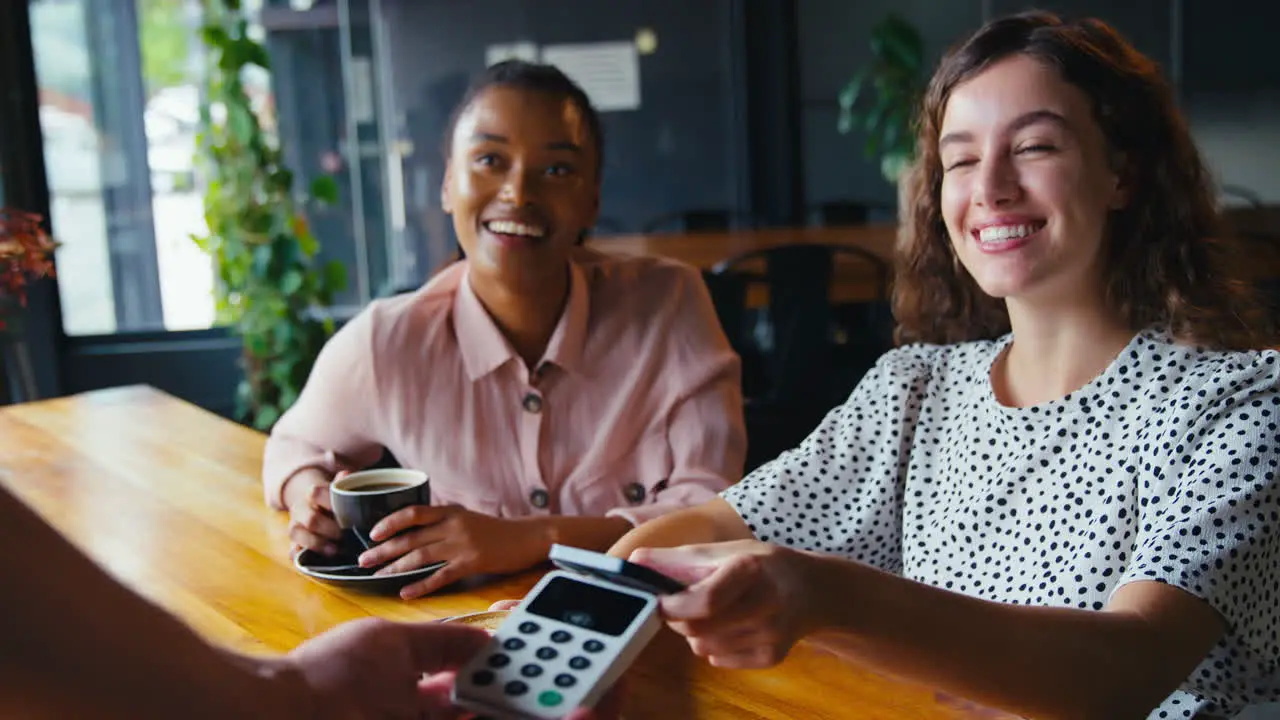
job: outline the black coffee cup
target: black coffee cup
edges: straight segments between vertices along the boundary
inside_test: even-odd
[[[334,515],[340,527],[351,530],[366,550],[376,544],[369,536],[369,532],[383,518],[405,507],[430,504],[430,488],[428,475],[421,471],[402,469],[374,469],[349,474],[330,484],[330,497]]]

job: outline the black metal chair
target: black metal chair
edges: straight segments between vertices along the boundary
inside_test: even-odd
[[[895,210],[893,206],[878,202],[843,200],[822,202],[806,208],[806,215],[809,225],[823,227],[864,225],[873,222],[893,219]]]
[[[1242,255],[1241,261],[1255,263],[1260,267],[1275,267],[1280,265],[1280,232],[1270,232],[1251,230],[1234,232],[1235,251]],[[1265,275],[1258,275],[1249,279],[1258,300],[1262,302],[1269,312],[1272,318],[1280,318],[1280,277],[1272,277]],[[1280,324],[1280,320],[1276,320],[1274,324]]]
[[[703,271],[702,275],[712,300],[719,321],[733,350],[740,356],[742,364],[742,388],[745,397],[753,397],[763,394],[769,385],[764,356],[759,343],[753,338],[753,329],[757,322],[757,314],[747,308],[747,298],[753,279],[744,273]]]
[[[718,315],[735,350],[742,356],[749,442],[748,463],[749,470],[799,443],[831,408],[843,401],[876,359],[891,346],[892,323],[886,300],[889,268],[881,258],[860,248],[834,245],[798,244],[745,253],[717,264],[705,275]],[[873,267],[878,278],[876,300],[854,308],[843,318],[852,318],[856,324],[838,328],[838,316],[828,297],[837,256],[851,255]],[[747,308],[747,297],[753,283],[766,283],[770,299],[761,319]],[[839,333],[848,340],[841,346],[833,338]],[[763,259],[763,273],[756,268]]]
[[[671,232],[714,232],[730,230],[736,227],[754,227],[757,223],[749,214],[727,209],[691,209],[659,216],[645,223],[642,229],[642,233]]]
[[[810,225],[831,226],[863,225],[868,222],[871,208],[866,203],[846,201],[823,202],[809,209]]]

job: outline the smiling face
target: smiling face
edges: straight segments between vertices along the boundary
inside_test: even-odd
[[[1069,302],[1084,292],[1102,293],[1102,250],[1109,211],[1122,206],[1125,198],[1102,131],[1093,117],[1089,99],[1055,71],[1030,56],[1014,54],[953,88],[940,129],[939,151],[943,172],[940,208],[957,257],[984,292],[992,296],[1033,301]]]
[[[452,217],[455,231],[470,263],[472,283],[477,287],[499,285],[509,292],[530,293],[562,283],[569,253],[583,232],[594,224],[599,198],[598,159],[590,129],[581,109],[568,98],[499,84],[480,92],[460,115],[454,129],[442,192],[442,206]]]

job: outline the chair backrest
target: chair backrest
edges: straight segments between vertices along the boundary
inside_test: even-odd
[[[834,260],[831,248],[817,245],[799,245],[768,251],[766,259],[769,291],[769,315],[773,342],[769,372],[775,400],[798,401],[810,397],[826,395],[818,389],[828,381],[832,368],[830,336],[832,320],[832,308],[829,297]]]
[[[741,323],[746,314],[745,306],[748,284],[764,281],[770,290],[767,316],[772,333],[772,341],[765,354],[765,366],[769,381],[769,399],[783,403],[799,403],[811,398],[820,403],[827,403],[826,386],[832,377],[834,356],[831,340],[833,309],[829,296],[836,255],[852,253],[876,268],[881,298],[888,281],[888,265],[874,254],[856,247],[818,244],[797,244],[748,252],[718,263],[710,272],[713,301],[718,300],[717,310],[723,322]],[[742,269],[744,264],[762,258],[765,264],[764,274]],[[740,337],[738,342],[747,346],[746,339]]]
[[[876,277],[875,297],[883,299],[887,297],[890,268],[887,262],[874,253],[856,246],[818,243],[799,243],[777,247],[748,251],[715,263],[710,272],[717,275],[732,272],[743,272],[737,268],[755,259],[764,259],[767,268],[777,268],[788,271],[799,265],[799,270],[822,273],[821,277],[811,276],[815,281],[825,276],[826,284],[821,289],[828,293],[835,260],[840,255],[852,256],[865,263],[875,271]],[[745,272],[755,281],[766,281],[770,283],[787,280],[781,273],[768,273],[764,274]]]
[[[725,260],[704,274],[719,316],[743,362],[743,386],[748,443],[747,467],[749,471],[800,443],[834,405],[841,403],[877,356],[888,349],[892,318],[885,301],[889,272],[888,264],[873,254],[855,247],[814,244],[803,244],[750,252]],[[830,287],[838,255],[851,254],[873,266],[879,279],[878,301],[850,306],[831,306]],[[770,303],[766,311],[772,330],[773,340],[765,349],[754,344],[746,327],[753,313],[747,309],[748,292],[754,283],[767,283]],[[842,326],[853,344],[838,348],[832,339],[832,326]]]
[[[644,224],[641,232],[650,233],[667,231],[684,232],[713,232],[726,231],[736,227],[754,227],[754,219],[747,214],[727,209],[690,209],[660,216]]]
[[[873,200],[830,200],[805,207],[804,212],[808,225],[825,227],[842,226],[856,226],[881,222],[894,222],[898,220],[896,204]]]
[[[702,276],[707,287],[720,324],[724,331],[731,347],[741,360],[741,387],[745,398],[764,396],[770,387],[769,376],[764,353],[754,336],[753,329],[757,315],[748,309],[748,292],[755,279],[744,273],[703,270]]]
[[[871,207],[866,203],[846,201],[833,201],[819,204],[810,211],[811,223],[823,226],[841,226],[862,225],[868,223]]]

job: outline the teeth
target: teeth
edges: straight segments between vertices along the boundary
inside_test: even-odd
[[[541,238],[545,233],[544,228],[527,225],[519,222],[500,220],[494,220],[487,223],[489,230],[496,233]]]
[[[979,241],[986,243],[996,242],[1013,238],[1020,238],[1032,234],[1037,228],[1031,225],[1005,225],[1001,226],[993,226],[982,228],[979,232]]]

